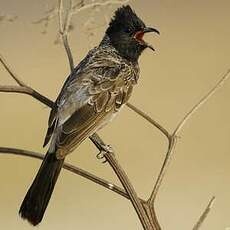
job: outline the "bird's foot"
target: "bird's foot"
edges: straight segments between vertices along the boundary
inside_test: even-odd
[[[105,155],[106,154],[113,154],[114,156],[114,151],[111,145],[101,145],[100,148],[101,146],[101,151],[98,153],[96,157],[101,160],[102,159],[104,159],[102,163],[106,163],[107,161]]]
[[[101,145],[102,151],[104,151],[106,153],[112,153],[113,155],[114,151],[111,145]]]

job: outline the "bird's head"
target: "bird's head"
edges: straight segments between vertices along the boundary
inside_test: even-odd
[[[120,7],[116,10],[115,14],[110,23],[106,33],[109,37],[112,44],[122,56],[128,59],[133,61],[137,61],[140,55],[146,48],[151,48],[154,52],[154,48],[143,40],[145,34],[150,32],[154,32],[159,34],[159,31],[155,29],[150,27],[146,27],[144,23],[134,12],[129,5]]]

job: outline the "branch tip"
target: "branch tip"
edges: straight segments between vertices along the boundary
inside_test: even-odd
[[[192,230],[198,230],[200,229],[202,224],[203,224],[212,208],[214,204],[215,198],[215,196],[213,196],[210,200],[207,206],[203,212],[199,219],[195,225]]]

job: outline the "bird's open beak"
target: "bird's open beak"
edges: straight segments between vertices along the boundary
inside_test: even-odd
[[[153,32],[158,34],[159,36],[160,34],[160,33],[157,29],[149,27],[145,27],[147,28],[144,28],[143,32],[146,33],[148,33]]]
[[[153,32],[158,34],[159,36],[160,34],[160,33],[157,29],[149,27],[145,27],[147,28],[144,28],[143,32],[144,34],[147,33]],[[146,46],[152,50],[155,51],[155,50],[152,45],[151,45],[146,42],[145,41]]]
[[[144,34],[147,33],[153,32],[158,34],[159,36],[160,34],[161,33],[157,30],[153,28],[149,27],[145,27],[144,29],[137,32],[136,33],[134,36],[135,39],[141,44],[149,48],[154,51],[155,51],[155,50],[152,45],[149,44],[143,40]]]

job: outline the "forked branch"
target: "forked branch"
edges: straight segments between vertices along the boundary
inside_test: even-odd
[[[52,108],[54,106],[54,102],[49,99],[41,94],[37,91],[31,87],[27,85],[15,74],[10,66],[6,61],[0,53],[0,61],[6,70],[9,74],[15,81],[18,85],[19,86],[6,86],[0,85],[0,92],[15,93],[26,94],[31,96],[42,103]]]
[[[178,133],[181,131],[184,126],[189,120],[198,110],[203,105],[209,100],[211,96],[215,94],[217,90],[221,88],[230,76],[230,70],[227,70],[222,77],[215,85],[199,102],[195,104],[192,108],[184,117],[178,124],[175,129],[171,135],[169,135],[169,141],[168,150],[166,155],[161,169],[157,180],[149,200],[149,201],[153,207],[154,203],[159,190],[168,167],[174,151],[176,143]]]

